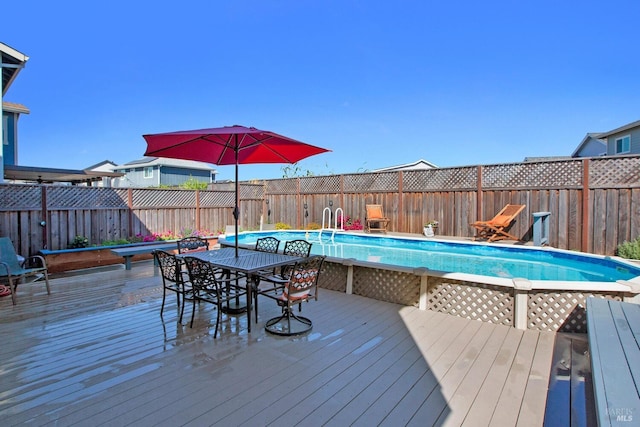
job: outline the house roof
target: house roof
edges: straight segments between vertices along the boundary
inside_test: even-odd
[[[602,146],[603,152],[606,152],[606,142],[601,139],[603,134],[601,133],[587,133],[581,142],[571,155],[571,157],[576,157],[583,148],[590,142],[600,143]]]
[[[2,107],[3,111],[8,111],[8,112],[24,114],[29,114],[30,110],[25,106],[24,105],[10,102],[3,101],[2,103]]]
[[[178,167],[181,168],[202,170],[215,171],[215,170],[211,165],[207,163],[188,160],[176,159],[157,157],[143,157],[142,159],[134,160],[114,168],[114,171],[125,169],[130,169],[133,167],[162,166]]]
[[[74,184],[79,183],[84,183],[96,181],[100,181],[105,177],[120,177],[124,175],[121,173],[98,171],[62,169],[12,165],[4,165],[4,178],[8,180],[25,181],[43,183],[65,182]]]
[[[29,57],[5,44],[0,42],[0,55],[2,67],[2,94],[4,95],[28,60]]]
[[[372,172],[381,172],[403,170],[417,170],[426,169],[439,168],[436,165],[421,158],[420,160],[410,163],[388,167],[373,170]]]
[[[640,120],[638,120],[628,124],[604,133],[600,134],[598,138],[606,138],[612,135],[626,131],[631,129],[640,127]]]
[[[99,168],[103,168],[99,170],[105,170],[104,167],[106,166],[111,169],[117,166],[117,163],[114,162],[110,160],[103,160],[103,161],[93,165],[86,167],[84,170],[90,171],[95,170]]]

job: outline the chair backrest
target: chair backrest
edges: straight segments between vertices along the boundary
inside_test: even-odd
[[[210,263],[195,257],[185,256],[183,259],[188,271],[189,280],[195,292],[199,290],[214,290],[218,293],[221,289],[221,285],[217,279],[215,270]]]
[[[283,290],[283,294],[289,301],[293,301],[308,298],[310,294],[312,298],[317,299],[317,284],[321,271],[325,256],[313,256],[306,259],[295,264],[291,271],[288,281]]]
[[[376,204],[374,205],[367,205],[365,206],[366,210],[366,218],[369,219],[381,218],[385,218],[383,211],[382,205]]]
[[[0,261],[7,264],[9,268],[12,272],[16,272],[21,270],[20,264],[12,242],[9,237],[0,237]],[[9,274],[4,271],[4,266],[0,264],[0,274]]]
[[[503,227],[507,227],[513,220],[527,205],[517,205],[507,204],[493,219],[489,221],[493,226]]]
[[[297,240],[287,241],[282,254],[303,257],[308,257],[311,251],[312,245],[310,242],[300,239],[302,240]]]
[[[207,240],[199,237],[187,237],[177,241],[177,249],[180,254],[189,252],[198,251],[205,251],[209,250],[209,244]]]
[[[180,262],[178,258],[173,254],[162,250],[156,250],[153,252],[156,263],[159,267],[163,280],[167,280],[176,283],[182,280],[182,277],[180,271]]]
[[[255,250],[257,251],[275,253],[277,253],[279,248],[280,240],[274,237],[269,236],[267,237],[260,238],[256,241]]]

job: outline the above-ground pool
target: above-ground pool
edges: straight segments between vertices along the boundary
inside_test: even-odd
[[[253,246],[258,238],[269,235],[281,239],[280,250],[284,249],[284,242],[297,239],[304,239],[313,243],[312,254],[414,268],[425,268],[442,272],[461,273],[507,278],[524,278],[530,280],[595,282],[614,282],[618,280],[628,280],[640,275],[640,268],[611,258],[581,253],[545,248],[520,247],[470,242],[464,243],[380,235],[370,235],[325,231],[321,233],[317,231],[278,231],[241,233],[237,242],[241,245]],[[235,244],[235,235],[229,235],[222,239],[223,244]]]

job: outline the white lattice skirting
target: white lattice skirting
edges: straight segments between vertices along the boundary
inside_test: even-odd
[[[422,268],[414,269],[332,258],[327,260],[320,282],[321,287],[404,305],[408,305],[471,319],[512,326],[521,329],[586,333],[585,299],[590,296],[635,302],[636,296],[640,291],[640,281],[609,283],[565,282],[533,282],[523,279],[507,279],[456,273],[444,273]]]

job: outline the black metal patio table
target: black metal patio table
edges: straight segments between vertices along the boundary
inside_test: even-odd
[[[269,270],[281,266],[294,264],[302,259],[301,257],[274,253],[256,251],[245,249],[239,249],[237,258],[235,255],[235,248],[227,247],[218,250],[214,250],[177,255],[180,257],[185,256],[195,257],[210,263],[214,267],[231,272],[247,274],[246,294],[247,300],[246,307],[248,326],[248,332],[251,332],[251,306],[253,287],[258,285],[255,281],[257,277],[256,273],[263,270]]]

